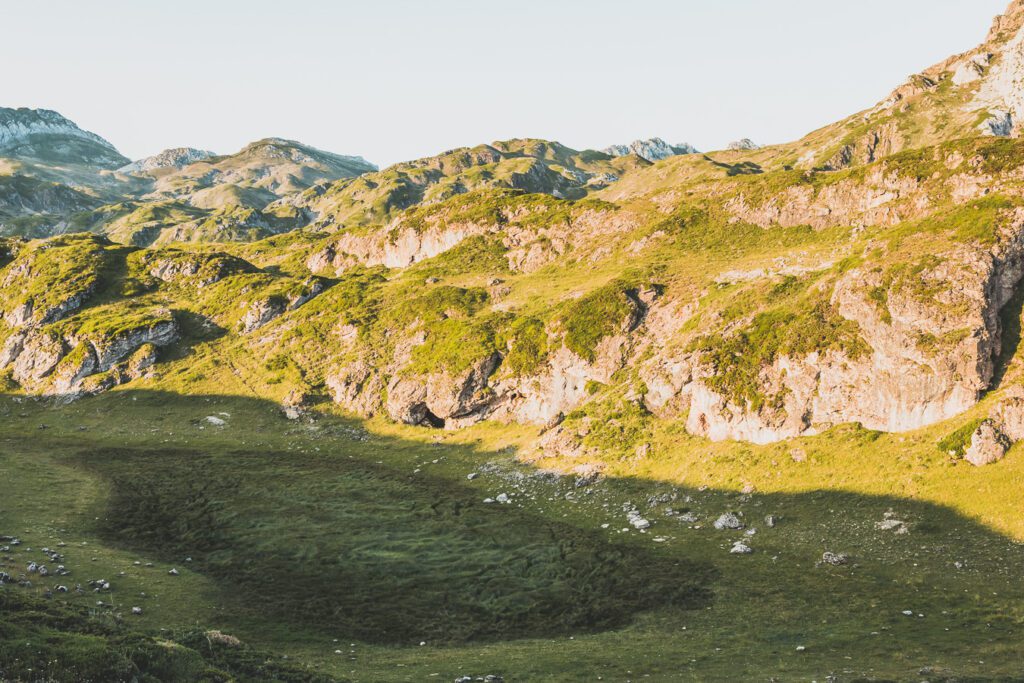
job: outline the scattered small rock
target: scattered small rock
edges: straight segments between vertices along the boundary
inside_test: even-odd
[[[641,530],[645,530],[651,527],[651,522],[645,518],[638,516],[636,516],[629,519],[630,524],[636,529]]]
[[[229,647],[236,648],[242,645],[241,641],[237,638],[217,630],[212,630],[205,633],[208,642],[212,644],[217,644]]]
[[[885,531],[892,531],[898,534],[905,534],[909,533],[909,527],[906,521],[897,518],[895,511],[889,510],[884,515],[883,520],[875,524],[877,529]]]
[[[834,566],[842,566],[848,564],[849,560],[849,555],[842,553],[835,553],[827,551],[822,554],[821,564],[824,564]]]
[[[744,525],[741,519],[736,514],[729,512],[721,515],[713,524],[714,528],[718,530],[736,530],[743,529]]]

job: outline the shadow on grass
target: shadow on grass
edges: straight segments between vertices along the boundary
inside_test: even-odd
[[[584,529],[515,505],[483,502],[480,492],[461,478],[441,476],[369,460],[357,440],[350,451],[334,446],[318,456],[248,449],[217,452],[175,449],[88,448],[77,452],[72,460],[112,485],[97,531],[116,546],[152,553],[172,562],[191,556],[190,568],[217,578],[234,608],[281,622],[378,644],[457,643],[545,637],[618,628],[628,624],[637,613],[656,608],[695,609],[709,605],[715,571],[708,562],[678,560],[646,549],[612,543],[598,529]],[[374,438],[377,451],[409,447],[398,440]],[[446,447],[474,460],[495,456],[463,447]],[[519,485],[554,490],[555,485],[543,476]],[[435,460],[445,449],[432,449]]]
[[[230,403],[234,421],[260,416],[281,420],[243,434],[286,434],[264,447],[235,447],[227,436],[201,448],[165,447],[156,442],[117,447],[117,436],[61,437],[53,429],[43,432],[69,464],[84,468],[110,485],[110,497],[81,523],[95,527],[111,544],[176,562],[191,556],[191,568],[215,580],[225,612],[259,627],[270,636],[299,632],[387,645],[471,644],[607,631],[627,626],[643,613],[687,615],[716,607],[724,562],[737,563],[728,546],[742,537],[763,556],[778,552],[789,555],[786,566],[767,570],[749,563],[750,609],[763,623],[734,625],[737,631],[754,631],[761,647],[786,652],[815,632],[806,615],[831,611],[852,621],[859,639],[880,604],[893,607],[912,595],[916,607],[936,612],[964,600],[940,585],[900,584],[918,563],[946,571],[959,556],[983,566],[1018,566],[1024,555],[1002,536],[943,507],[902,499],[832,491],[746,496],[730,491],[699,490],[636,479],[609,479],[582,488],[572,479],[513,465],[509,452],[484,451],[470,446],[431,444],[375,435],[368,441],[356,422],[323,417],[316,433],[281,417],[275,403],[247,398],[186,396],[157,392],[128,391],[93,399],[142,431],[170,416],[176,426],[212,408],[205,403]],[[787,541],[780,545],[780,531],[764,528],[753,538],[735,532],[708,532],[707,540],[666,548],[650,542],[653,534],[690,535],[680,513],[697,512],[706,528],[717,514],[742,509],[747,527],[763,527],[765,515],[780,519]],[[825,550],[850,551],[854,561],[878,565],[870,572],[836,574],[844,569],[814,568]],[[923,635],[916,648],[970,647],[974,627],[961,622],[958,634]],[[655,522],[650,534],[612,532],[626,525],[626,500]],[[899,541],[898,530],[878,531],[876,521],[895,519],[913,529],[912,557]],[[984,616],[977,625],[988,639],[1014,626]],[[320,444],[320,453],[285,451],[290,431],[297,440]],[[513,491],[516,504],[484,503],[484,491]],[[588,515],[559,514],[573,507],[567,496],[589,507]],[[483,473],[479,479],[467,480],[469,470]],[[611,531],[599,527],[605,519],[615,525]],[[837,623],[835,638],[849,635]]]

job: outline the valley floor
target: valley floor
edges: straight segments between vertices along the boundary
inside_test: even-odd
[[[936,435],[926,431],[899,437],[842,427],[818,438],[774,446],[712,445],[665,428],[654,440],[663,457],[605,463],[605,477],[595,481],[555,473],[580,463],[529,461],[531,430],[487,425],[456,433],[350,421],[330,414],[289,422],[273,403],[228,396],[190,396],[126,389],[58,408],[24,398],[0,397],[0,535],[19,539],[0,543],[0,569],[13,579],[0,587],[0,680],[106,680],[148,667],[155,680],[293,680],[422,681],[501,675],[506,681],[777,680],[1024,680],[1024,459],[1015,450],[1002,463],[978,471],[935,450]],[[27,574],[31,560],[55,568],[41,548],[60,553],[69,576]],[[724,513],[735,512],[744,529],[717,530],[713,523]],[[242,640],[246,649],[215,647],[214,629]],[[90,579],[111,584],[95,593]],[[45,596],[61,584],[70,592]],[[733,553],[740,541],[753,552]]]

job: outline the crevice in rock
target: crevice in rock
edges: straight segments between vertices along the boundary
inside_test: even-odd
[[[431,411],[424,406],[423,415],[420,425],[442,430],[446,424],[444,419],[439,417]]]
[[[999,313],[1000,331],[1000,351],[994,360],[994,370],[991,385],[991,390],[996,390],[1001,386],[1008,369],[1020,346],[1021,338],[1021,319],[1024,312],[1024,287],[1019,281],[1012,296],[1002,308]]]

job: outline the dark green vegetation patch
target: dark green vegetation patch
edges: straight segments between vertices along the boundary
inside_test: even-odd
[[[694,608],[707,602],[708,569],[640,549],[613,545],[596,534],[511,506],[485,505],[469,490],[442,479],[411,479],[364,462],[333,459],[296,459],[294,455],[239,453],[217,458],[184,451],[153,452],[114,450],[82,454],[81,461],[110,480],[114,486],[102,524],[104,533],[119,545],[174,557],[190,555],[200,571],[215,577],[236,609],[254,609],[282,623],[321,628],[373,643],[457,642],[541,637],[622,627],[639,612],[664,607]]]

